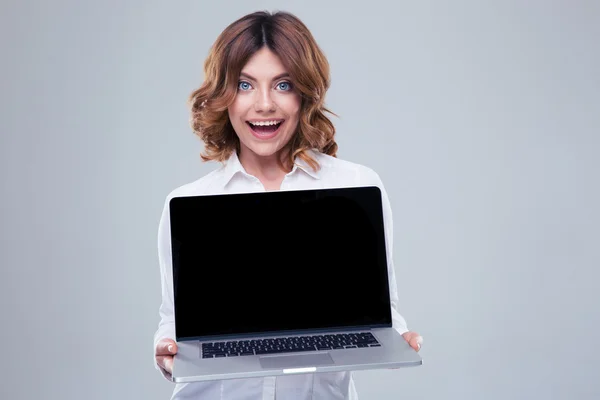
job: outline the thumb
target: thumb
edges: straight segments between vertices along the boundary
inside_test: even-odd
[[[156,355],[175,355],[177,352],[177,344],[171,339],[162,339],[157,343],[156,350]]]
[[[423,338],[418,333],[414,332],[406,332],[406,333],[402,335],[409,344],[415,351],[419,351],[423,342]]]

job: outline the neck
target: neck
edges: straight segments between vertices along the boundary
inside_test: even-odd
[[[239,158],[240,162],[248,174],[252,175],[259,179],[263,185],[268,190],[275,190],[279,189],[285,175],[291,171],[291,167],[287,158],[288,151],[283,149],[278,153],[268,156],[260,156],[243,147],[240,151]]]

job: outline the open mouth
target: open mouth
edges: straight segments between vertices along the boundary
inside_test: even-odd
[[[284,120],[270,120],[272,121],[267,121],[253,122],[247,121],[247,123],[253,132],[259,135],[271,135],[278,131],[279,127],[283,124]]]

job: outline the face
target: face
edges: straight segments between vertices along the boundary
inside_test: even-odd
[[[264,47],[255,53],[243,68],[239,79],[236,97],[228,112],[231,123],[240,140],[241,154],[249,152],[261,157],[268,157],[279,153],[292,137],[298,125],[301,102],[300,96],[293,87],[288,74],[279,57],[268,48]]]

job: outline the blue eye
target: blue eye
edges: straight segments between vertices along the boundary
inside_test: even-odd
[[[291,84],[288,82],[282,82],[278,84],[279,89],[285,91],[287,91],[291,89]]]
[[[238,83],[238,89],[244,90],[245,91],[250,89],[251,87],[251,86],[248,82],[242,81]]]

